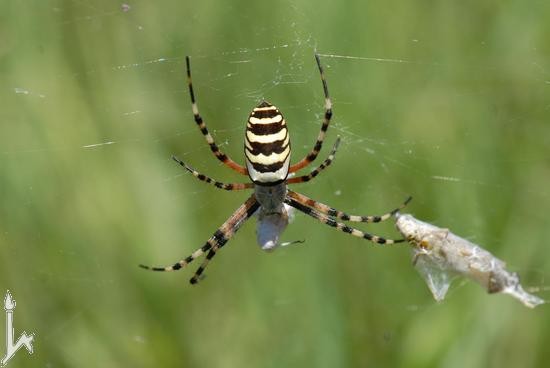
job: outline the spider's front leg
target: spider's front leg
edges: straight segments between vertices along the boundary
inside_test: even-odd
[[[189,256],[170,266],[160,267],[153,267],[140,265],[142,268],[154,271],[176,271],[186,266],[197,258],[208,252],[206,258],[190,280],[192,284],[197,283],[201,274],[202,274],[208,263],[215,255],[217,251],[227,243],[247,219],[251,217],[257,210],[260,206],[254,194],[247,199],[247,201],[236,210],[226,222],[220,226],[213,235],[202,247],[198,249]]]
[[[412,199],[411,195],[398,207],[381,215],[351,215],[322,203],[314,200],[300,193],[289,190],[288,189],[287,196],[293,199],[300,203],[313,208],[326,215],[332,217],[346,221],[370,223],[376,223],[384,221],[395,215],[399,211],[405,207]]]
[[[362,231],[346,225],[346,224],[338,222],[332,217],[317,210],[311,207],[313,204],[305,201],[303,202],[299,199],[293,198],[294,196],[287,194],[284,202],[309,216],[310,216],[329,226],[333,227],[340,231],[371,241],[378,244],[386,245],[404,242],[406,239],[397,239],[399,240],[388,239]]]

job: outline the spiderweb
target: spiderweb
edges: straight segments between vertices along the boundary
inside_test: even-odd
[[[344,166],[339,175],[350,170],[347,160],[351,157],[363,160],[373,174],[365,185],[350,185],[344,181],[328,179],[328,193],[334,196],[349,195],[362,201],[372,201],[378,186],[375,178],[385,175],[407,179],[407,183],[386,182],[396,199],[410,192],[410,179],[419,182],[417,188],[427,183],[441,191],[470,190],[474,187],[487,187],[489,191],[511,191],[515,184],[490,180],[474,173],[488,162],[501,160],[496,154],[480,163],[447,155],[444,146],[459,147],[468,152],[468,138],[485,134],[477,130],[479,122],[469,122],[457,132],[464,142],[457,145],[447,130],[430,135],[418,126],[417,119],[423,119],[425,100],[406,111],[384,113],[375,101],[396,99],[387,105],[396,110],[403,84],[433,74],[449,78],[459,78],[464,73],[480,79],[487,72],[498,70],[500,66],[480,63],[445,62],[415,58],[389,58],[356,54],[339,54],[318,46],[317,41],[296,31],[290,40],[269,45],[200,51],[192,55],[200,107],[221,148],[237,158],[241,156],[243,122],[250,108],[263,98],[285,101],[280,107],[290,121],[294,150],[301,154],[309,148],[316,134],[322,114],[322,90],[311,55],[317,50],[327,68],[327,77],[335,106],[335,116],[326,145],[330,145],[337,133],[345,143],[334,166]],[[99,155],[109,156],[109,152],[141,150],[145,153],[164,151],[166,145],[177,148],[174,153],[188,158],[198,168],[208,171],[217,163],[208,155],[208,149],[190,118],[183,67],[184,43],[169,54],[139,57],[126,63],[111,63],[104,61],[71,75],[69,79],[80,81],[99,75],[116,83],[126,79],[149,75],[174,78],[178,83],[167,86],[160,85],[120,90],[110,94],[115,100],[103,101],[98,107],[118,117],[121,130],[105,131],[100,137],[81,135],[77,141],[65,141],[63,134],[53,135],[47,144],[20,142],[11,144],[9,131],[4,135],[3,156],[7,163],[34,161],[53,152],[81,157]],[[106,11],[87,2],[72,1],[52,10],[59,13],[57,24],[68,26],[76,24],[89,32],[100,23],[116,18],[120,22],[130,22],[134,32],[145,32],[145,27],[129,16],[135,6],[124,3],[119,8]],[[49,105],[48,101],[59,97],[51,85],[42,88],[19,82],[11,82],[11,98],[22,104]],[[521,77],[530,82],[542,98],[548,94],[548,71],[536,60],[520,66]],[[470,88],[467,92],[453,91],[442,101],[428,101],[436,110],[446,103],[459,110],[463,92],[467,100],[486,97],[490,90],[482,79],[479,89]],[[379,82],[380,78],[368,78],[379,71],[383,73],[418,74],[423,77]],[[546,186],[523,188],[534,201],[548,201],[549,195]],[[156,106],[141,104],[162,88],[169,99]],[[185,172],[148,179],[160,181],[160,187],[173,180],[180,183]],[[444,219],[440,214],[435,220],[461,227],[454,216]],[[193,185],[190,194],[202,195],[211,189]],[[479,234],[474,229],[466,230],[472,236],[501,241],[486,234]],[[526,119],[513,115],[502,119],[511,125]],[[431,197],[424,195],[417,199],[423,206],[430,207]],[[201,199],[195,207],[212,206],[213,201]],[[357,84],[368,85],[370,90],[357,94]],[[518,159],[531,163],[538,159],[533,156]],[[139,129],[155,123],[157,129],[151,134],[151,129]],[[66,76],[58,76],[55,83],[64,83]],[[435,162],[437,169],[425,168],[429,162]],[[138,102],[123,103],[131,99],[136,94]],[[230,177],[217,168],[223,179]],[[537,109],[547,111],[550,106],[546,105]],[[362,211],[360,207],[351,206],[351,210]],[[398,119],[399,113],[406,116],[406,120]],[[410,39],[411,43],[420,43],[419,39]],[[168,104],[176,99],[179,106]],[[415,115],[414,108],[421,110],[419,115]],[[117,86],[101,86],[108,90]],[[407,135],[411,130],[418,130],[415,134]],[[375,102],[368,102],[373,93]],[[376,93],[381,87],[386,93]],[[546,290],[546,286],[540,284],[539,289]],[[175,107],[179,114],[172,114]]]
[[[321,29],[317,19],[326,19],[322,11],[290,1],[284,9],[271,9],[279,22],[259,21],[260,4],[243,10],[222,2],[214,9],[205,4],[183,5],[171,13],[169,4],[52,1],[33,5],[17,5],[10,11],[30,16],[4,25],[13,37],[0,51],[6,61],[0,66],[1,98],[5,103],[0,130],[3,205],[1,286],[10,284],[23,307],[36,293],[38,302],[67,312],[55,320],[63,322],[41,334],[51,350],[61,335],[79,325],[86,332],[95,321],[86,320],[87,311],[68,293],[51,291],[55,303],[38,291],[42,282],[48,289],[87,290],[99,295],[126,291],[116,306],[124,310],[127,300],[143,306],[142,294],[159,299],[158,284],[169,290],[181,290],[188,275],[164,278],[138,274],[137,263],[171,263],[199,247],[245,198],[244,194],[220,193],[183,172],[169,157],[174,154],[201,172],[225,182],[248,180],[225,169],[213,156],[192,119],[184,67],[184,55],[190,55],[199,109],[221,149],[241,163],[245,121],[251,109],[264,98],[277,105],[289,123],[294,163],[312,147],[323,115],[323,93],[313,54],[320,53],[334,107],[334,116],[319,161],[323,160],[338,135],[343,141],[333,165],[310,183],[293,188],[337,208],[356,214],[376,214],[391,209],[413,194],[414,200],[407,210],[420,219],[456,233],[484,247],[521,275],[526,290],[550,300],[547,210],[550,204],[548,160],[550,95],[550,69],[535,35],[521,34],[533,44],[512,37],[499,22],[493,29],[514,46],[509,54],[499,40],[464,34],[468,46],[448,42],[456,39],[427,29],[379,38],[365,31],[364,40],[338,14],[330,32]],[[361,315],[353,303],[375,296],[374,309],[388,301],[390,311],[407,311],[416,316],[435,308],[424,285],[402,249],[371,249],[299,214],[283,236],[284,241],[306,240],[305,244],[287,247],[270,256],[253,254],[254,226],[243,227],[217,260],[207,284],[234,279],[226,289],[256,295],[258,285],[276,279],[290,289],[303,277],[304,300],[274,288],[281,296],[268,306],[303,306],[297,301],[334,299],[343,301],[326,307],[332,334],[342,334],[342,314]],[[368,226],[368,232],[399,238],[392,224]],[[151,344],[144,330],[129,331],[135,344]],[[461,283],[445,300],[450,303],[468,295]],[[105,346],[95,346],[110,363],[115,355]],[[200,291],[206,301],[217,304],[216,292]],[[199,319],[198,305],[188,301],[186,311]],[[285,264],[295,279],[287,278],[275,265]],[[164,298],[162,313],[177,315]],[[27,315],[37,324],[42,306]],[[297,357],[303,347],[286,346]],[[91,306],[95,297],[79,294]],[[333,295],[323,295],[326,284]],[[256,274],[254,283],[244,278]],[[221,294],[224,286],[212,286]],[[361,329],[354,336],[369,334]]]

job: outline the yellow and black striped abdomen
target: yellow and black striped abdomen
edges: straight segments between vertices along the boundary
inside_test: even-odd
[[[284,118],[276,107],[263,100],[250,114],[247,125],[245,140],[245,150],[246,162],[249,176],[254,183],[260,185],[274,185],[282,182],[287,178],[290,159],[290,146],[289,135]]]

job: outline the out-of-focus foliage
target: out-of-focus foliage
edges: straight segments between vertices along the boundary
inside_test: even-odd
[[[9,289],[17,302],[15,329],[36,333],[34,355],[21,351],[8,363],[14,367],[369,367],[543,367],[549,361],[550,319],[546,305],[532,311],[506,296],[489,296],[472,283],[453,288],[444,302],[437,305],[411,263],[407,246],[381,248],[334,230],[299,214],[283,236],[285,242],[304,238],[306,243],[263,254],[255,244],[255,221],[246,224],[209,266],[206,280],[194,288],[187,283],[197,265],[172,274],[153,274],[137,268],[137,263],[170,264],[191,253],[247,198],[246,192],[227,193],[197,181],[169,159],[172,153],[220,181],[247,181],[215,161],[192,119],[184,69],[184,55],[191,55],[199,107],[221,147],[241,163],[246,116],[263,97],[277,105],[286,117],[291,133],[294,162],[309,150],[318,132],[323,107],[322,90],[313,57],[314,49],[321,53],[336,112],[322,157],[339,134],[343,141],[334,165],[310,183],[293,188],[340,209],[359,214],[377,214],[397,206],[409,193],[415,197],[408,210],[420,219],[447,227],[487,248],[521,275],[523,284],[543,288],[539,296],[549,299],[550,257],[548,215],[550,207],[550,4],[546,2],[434,2],[374,1],[338,2],[284,1],[276,2],[208,1],[199,2],[9,1],[0,2],[0,295]],[[399,237],[392,224],[360,226],[381,236]]]

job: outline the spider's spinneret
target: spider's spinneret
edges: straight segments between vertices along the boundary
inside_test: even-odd
[[[278,109],[266,101],[262,101],[251,113],[248,119],[245,140],[245,149],[246,163],[249,175],[252,181],[258,185],[275,185],[283,182],[288,176],[290,157],[290,146],[289,135],[285,120]]]

